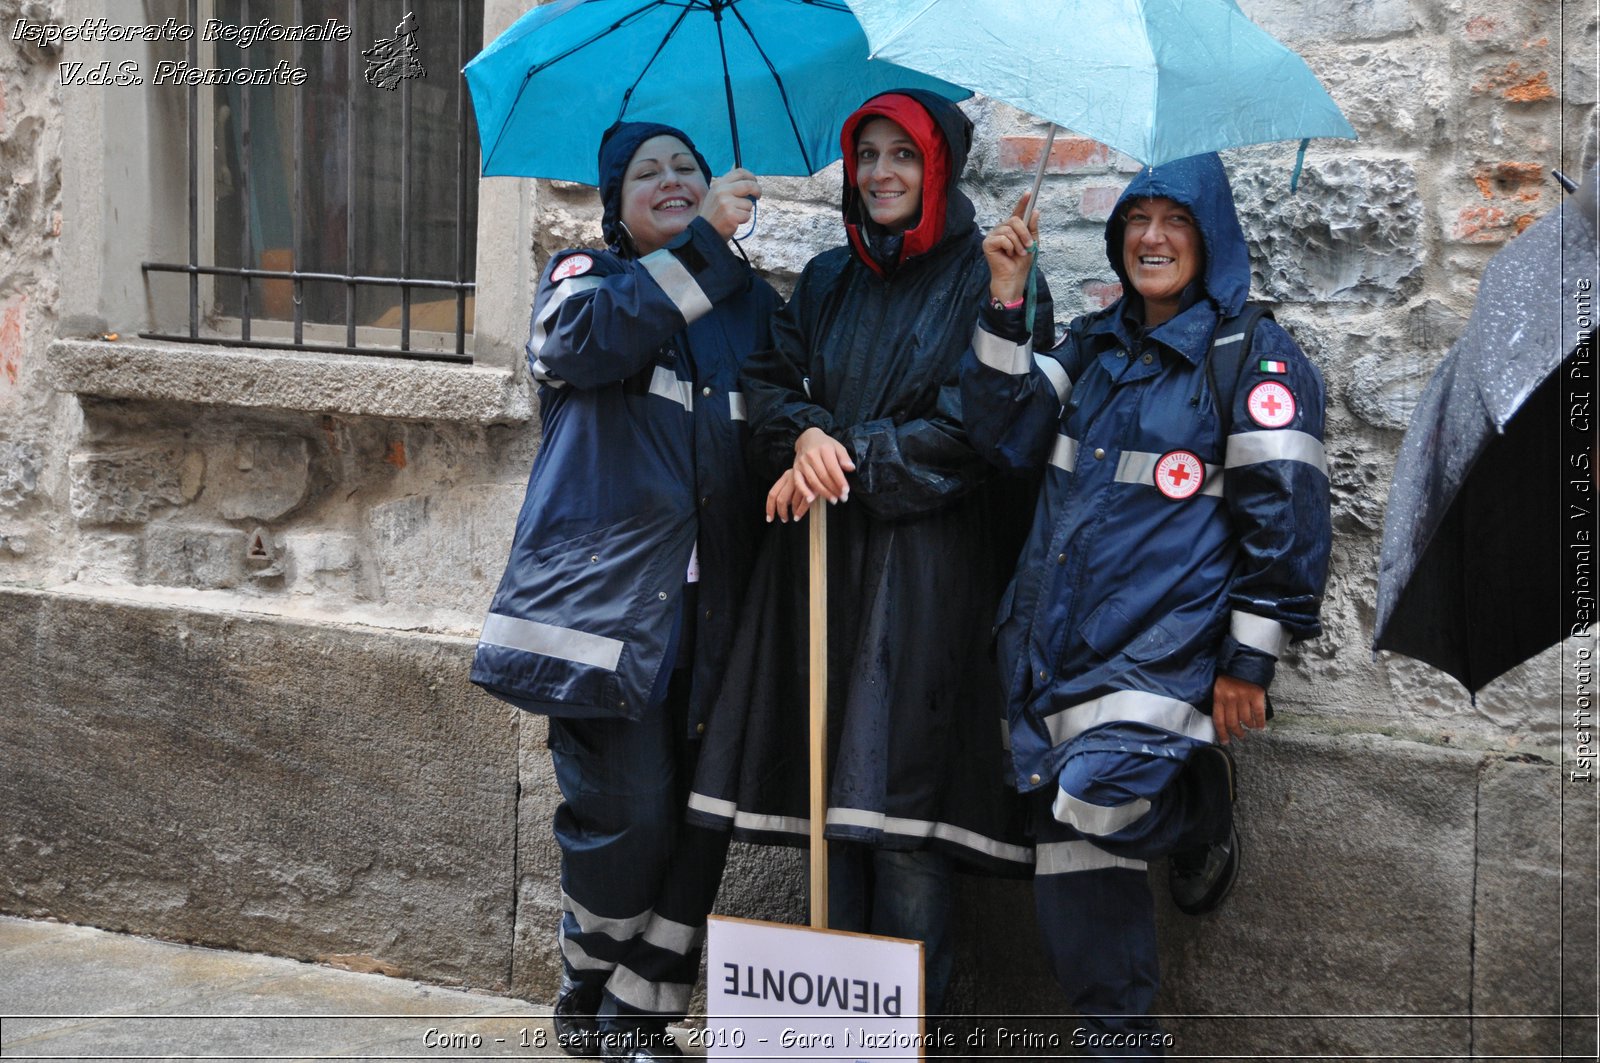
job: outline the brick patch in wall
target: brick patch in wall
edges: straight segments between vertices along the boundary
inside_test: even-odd
[[[1079,204],[1079,212],[1085,220],[1103,221],[1108,219],[1122,191],[1122,187],[1097,185],[1085,188],[1080,195]]]
[[[1105,308],[1120,298],[1123,292],[1122,284],[1115,282],[1088,281],[1081,284],[1081,290],[1085,298],[1096,308]]]
[[[1542,70],[1531,72],[1525,70],[1520,62],[1512,61],[1502,70],[1491,73],[1483,80],[1473,85],[1472,90],[1479,95],[1496,93],[1513,102],[1535,102],[1555,98],[1556,94],[1550,83],[1548,72]]]
[[[1113,153],[1110,148],[1089,138],[1058,135],[1051,147],[1046,173],[1064,173],[1109,166]],[[1012,136],[1000,138],[1000,161],[1002,166],[1013,169],[1031,170],[1037,167],[1045,140],[1044,136]]]
[[[1541,198],[1547,181],[1544,165],[1536,162],[1501,161],[1479,165],[1473,172],[1473,181],[1484,199],[1511,198],[1524,202],[1535,202]]]

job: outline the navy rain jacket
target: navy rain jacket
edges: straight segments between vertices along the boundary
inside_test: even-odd
[[[1248,253],[1221,161],[1213,153],[1144,170],[1125,190],[1106,228],[1107,254],[1127,293],[1109,308],[1077,320],[1059,347],[1037,360],[1015,314],[985,310],[962,368],[962,398],[972,443],[1003,468],[1047,470],[1028,541],[997,618],[997,646],[1007,687],[1015,781],[1025,791],[1054,783],[1069,741],[1093,728],[1126,720],[1207,741],[1215,740],[1209,709],[1217,670],[1266,687],[1287,642],[1317,635],[1330,546],[1329,484],[1323,448],[1324,388],[1320,374],[1283,329],[1268,319],[1256,326],[1250,357],[1231,396],[1212,396],[1204,363],[1220,315],[1235,316],[1246,303],[1250,279]],[[1142,304],[1122,268],[1123,216],[1130,199],[1165,196],[1188,207],[1198,223],[1206,254],[1202,275],[1188,287],[1178,314],[1147,333],[1140,325]]]
[[[601,174],[609,251],[567,251],[552,258],[537,290],[527,351],[539,389],[542,435],[508,562],[477,647],[471,680],[521,709],[561,716],[637,718],[663,697],[682,631],[686,572],[698,543],[699,588],[692,636],[696,647],[689,727],[694,731],[717,688],[762,522],[762,490],[747,476],[743,454],[748,436],[737,376],[746,354],[769,343],[769,320],[781,301],[705,220],[697,218],[665,248],[635,259],[616,220],[621,175],[639,142],[669,127],[642,127],[617,151],[614,172]]]

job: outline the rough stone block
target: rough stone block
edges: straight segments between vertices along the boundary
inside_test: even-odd
[[[1350,366],[1351,378],[1343,396],[1348,409],[1367,424],[1380,429],[1397,430],[1406,428],[1426,385],[1450,346],[1461,336],[1467,320],[1438,300],[1430,299],[1408,311],[1403,335],[1386,334],[1372,338],[1370,345],[1378,348],[1377,352],[1360,357]]]
[[[290,588],[294,593],[364,597],[363,574],[359,541],[355,536],[336,532],[310,532],[285,535],[282,552],[290,578]]]
[[[39,474],[43,467],[43,452],[37,445],[26,441],[0,440],[0,511],[16,509],[31,497],[37,488]]]
[[[306,439],[289,436],[261,436],[238,441],[232,448],[232,460],[214,460],[209,463],[206,492],[215,498],[219,513],[226,519],[273,521],[290,514],[305,501],[311,488],[312,468],[312,450]]]
[[[1164,864],[1153,867],[1165,962],[1159,1011],[1212,1018],[1171,1020],[1180,1053],[1206,1055],[1450,1056],[1467,1054],[1471,1042],[1474,816],[1480,759],[1475,755],[1375,737],[1334,738],[1281,730],[1241,747],[1239,822],[1244,860],[1236,892],[1219,912],[1197,919],[1177,913],[1166,896]],[[1460,1015],[1454,1018],[1304,1020],[1296,1015]]]
[[[1260,253],[1256,261],[1261,290],[1270,300],[1383,306],[1402,303],[1421,288],[1423,268],[1422,205],[1414,169],[1404,160],[1340,158],[1305,166],[1298,194],[1291,194],[1279,166],[1254,164],[1237,172],[1233,182],[1246,235]]]
[[[1594,798],[1592,787],[1583,795],[1564,784],[1562,771],[1554,764],[1497,760],[1487,763],[1479,786],[1476,901],[1474,914],[1473,1053],[1500,1056],[1551,1057],[1565,1049],[1575,1055],[1581,1053],[1581,1044],[1563,1045],[1559,1019],[1527,1017],[1571,1014],[1562,1001],[1563,957],[1576,950],[1576,938],[1582,936],[1592,944],[1593,904],[1564,910],[1563,883],[1575,884],[1572,896],[1593,895],[1596,876],[1592,842],[1566,851],[1562,830],[1564,790],[1572,800],[1566,812],[1575,820],[1593,824]],[[1577,999],[1593,1000],[1592,951],[1588,961],[1573,968],[1592,972],[1579,978]]]
[[[1334,40],[1362,40],[1404,33],[1416,29],[1419,23],[1409,0],[1306,0],[1289,6],[1269,0],[1241,0],[1240,7],[1255,22],[1274,36],[1286,42]]]
[[[1121,194],[1123,185],[1093,185],[1085,188],[1079,195],[1078,210],[1081,217],[1089,221],[1104,222],[1109,219],[1115,205]]]
[[[153,524],[144,533],[142,582],[171,586],[199,588],[227,588],[237,586],[243,579],[246,536],[241,530],[227,528],[217,529],[171,524]]]
[[[388,971],[404,976],[504,991],[509,985],[515,855],[516,729],[509,710],[478,694],[465,679],[471,644],[465,640],[0,589],[0,644],[27,650],[0,656],[0,688],[8,692],[0,723],[0,910],[200,943]]]
[[[516,516],[520,508],[524,487],[520,484],[474,484],[427,495],[414,495],[374,507],[368,517],[373,536],[372,552],[385,597],[425,607],[442,608],[476,615],[485,609],[506,562]]]
[[[70,495],[73,517],[82,524],[142,523],[158,511],[182,504],[182,452],[174,447],[124,446],[73,455],[69,461]]]
[[[81,536],[76,543],[70,570],[73,581],[94,584],[137,583],[140,567],[141,541],[137,535],[102,533],[89,536]]]

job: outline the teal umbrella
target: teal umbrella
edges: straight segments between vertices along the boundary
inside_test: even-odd
[[[596,184],[596,151],[601,132],[619,119],[658,121],[684,128],[717,173],[738,165],[768,175],[809,175],[840,156],[839,139],[845,117],[869,96],[893,88],[925,88],[955,101],[970,96],[971,91],[886,61],[868,59],[866,36],[841,0],[561,0],[529,11],[465,67],[483,148],[483,174],[556,178]]]
[[[1318,137],[1355,138],[1356,133],[1302,59],[1249,20],[1232,0],[884,0],[849,0],[869,39],[874,57],[888,59],[980,92],[1119,150],[1150,167],[1192,155],[1251,144]]]

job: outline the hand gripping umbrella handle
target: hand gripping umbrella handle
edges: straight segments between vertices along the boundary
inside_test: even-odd
[[[809,511],[809,630],[810,634],[809,679],[810,809],[809,821],[810,921],[814,929],[826,929],[828,924],[828,859],[824,835],[827,799],[827,557],[826,502],[819,498]]]

